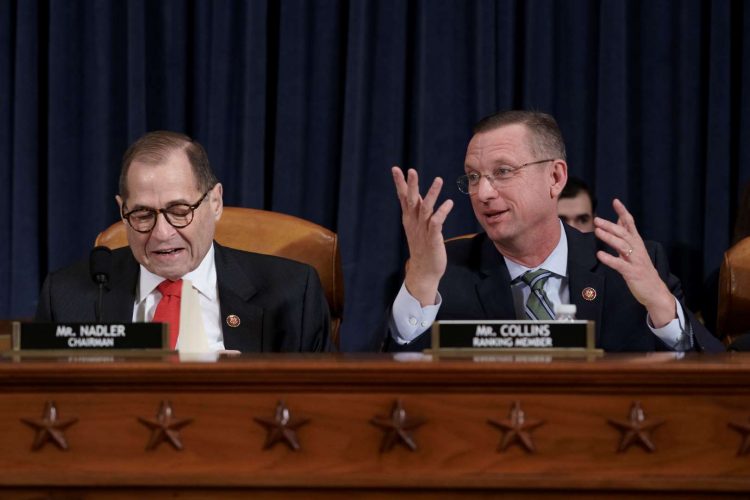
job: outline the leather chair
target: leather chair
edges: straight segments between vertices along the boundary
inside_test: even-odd
[[[449,238],[444,240],[446,242],[444,243],[450,242],[456,240],[470,239],[477,235],[479,233],[467,233],[469,234],[465,234]]]
[[[342,267],[338,244],[337,234],[312,222],[286,214],[256,209],[224,206],[222,217],[216,225],[215,240],[224,246],[247,251],[283,257],[308,264],[315,268],[319,276],[330,308],[332,341],[338,347],[340,325],[342,320],[344,299]],[[95,243],[113,249],[127,246],[125,222],[120,221],[112,225],[97,236]]]
[[[738,337],[750,331],[750,236],[740,241],[726,251],[720,270],[719,285],[719,296],[717,322],[717,331],[726,343],[730,343]]]

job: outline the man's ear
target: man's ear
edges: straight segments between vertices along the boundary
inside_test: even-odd
[[[115,196],[116,201],[118,205],[119,210],[118,211],[122,218],[124,200],[123,200],[119,194]]]
[[[557,199],[565,186],[568,178],[568,168],[566,162],[560,159],[556,159],[551,170],[551,176],[550,195],[552,199]]]
[[[221,183],[217,183],[211,191],[209,195],[209,201],[211,209],[214,214],[215,220],[217,221],[220,219],[223,212],[223,187]]]

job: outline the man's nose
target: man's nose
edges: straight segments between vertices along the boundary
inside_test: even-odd
[[[166,239],[172,236],[176,230],[166,219],[165,214],[160,212],[156,216],[156,221],[154,227],[151,234],[161,239]]]
[[[489,177],[483,174],[480,179],[477,187],[476,196],[480,201],[484,201],[495,198],[498,193]]]

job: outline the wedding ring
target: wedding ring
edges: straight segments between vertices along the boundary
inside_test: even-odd
[[[629,256],[633,253],[633,249],[631,248],[629,248],[626,253],[625,256],[627,257],[631,257]]]

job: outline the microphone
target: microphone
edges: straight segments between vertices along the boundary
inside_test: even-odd
[[[98,286],[98,298],[95,311],[97,322],[101,322],[103,291],[104,285],[108,284],[111,267],[111,250],[105,246],[97,246],[91,250],[89,262],[90,266],[90,274],[92,279]]]

